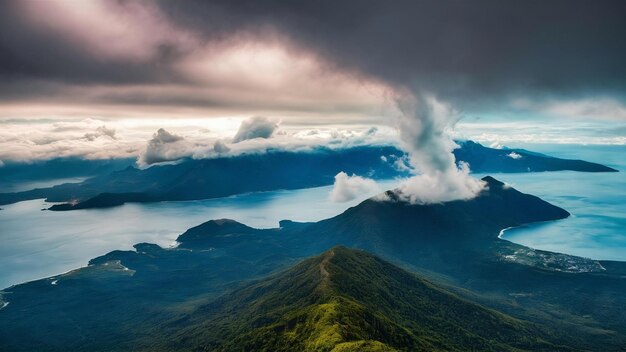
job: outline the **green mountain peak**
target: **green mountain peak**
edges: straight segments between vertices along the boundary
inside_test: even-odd
[[[192,349],[202,346],[210,350],[225,351],[239,350],[252,351],[372,351],[417,350],[443,351],[468,350],[496,350],[501,351],[555,349],[552,345],[536,337],[541,335],[531,325],[464,300],[424,279],[363,251],[338,246],[271,277],[248,285],[209,305],[200,308],[182,323],[182,327],[175,322],[176,330],[160,347],[167,349]]]

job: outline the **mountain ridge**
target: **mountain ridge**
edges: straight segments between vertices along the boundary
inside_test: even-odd
[[[406,164],[406,154],[392,146],[363,146],[337,150],[326,148],[318,148],[308,152],[291,152],[271,150],[263,154],[249,154],[211,159],[184,159],[174,165],[156,165],[142,170],[131,167],[106,174],[100,174],[77,184],[69,183],[52,187],[14,193],[0,193],[0,205],[31,199],[44,198],[51,202],[66,202],[66,204],[53,205],[50,209],[61,211],[118,206],[127,202],[149,202],[209,199],[250,192],[305,188],[329,185],[333,183],[335,175],[341,171],[375,179],[387,179],[410,176],[410,169]],[[469,163],[473,172],[524,172],[569,170],[589,172],[613,172],[617,170],[598,164],[584,161],[554,158],[519,149],[512,150],[488,148],[471,141],[459,142],[460,148],[453,150],[457,161]],[[516,153],[515,158],[510,157],[511,153]]]
[[[151,346],[150,349],[183,350],[201,346],[217,351],[244,350],[292,351],[296,350],[319,351],[363,350],[364,345],[369,344],[372,350],[405,350],[458,351],[471,349],[488,351],[539,350],[571,350],[567,347],[551,344],[544,340],[541,331],[534,326],[461,299],[421,278],[363,251],[336,246],[316,257],[307,259],[280,273],[237,290],[209,305],[200,308],[182,321],[183,327],[174,324],[174,333],[163,346]],[[218,339],[210,331],[219,331],[222,343],[216,343]],[[233,311],[238,318],[232,319]]]

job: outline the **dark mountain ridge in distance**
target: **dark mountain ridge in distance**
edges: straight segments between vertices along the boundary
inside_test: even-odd
[[[31,351],[71,350],[80,351],[135,350],[169,350],[171,342],[197,350],[244,348],[250,343],[267,343],[267,348],[296,349],[312,341],[321,342],[319,350],[328,351],[331,344],[340,350],[412,350],[420,346],[434,346],[432,350],[466,350],[473,346],[494,346],[495,350],[571,349],[613,351],[626,345],[626,312],[618,307],[626,306],[626,263],[600,261],[527,248],[498,238],[501,229],[531,222],[557,220],[569,216],[568,212],[536,197],[519,192],[490,177],[483,179],[489,186],[474,199],[436,204],[411,204],[400,201],[367,200],[335,217],[314,223],[281,222],[278,229],[255,229],[228,219],[208,221],[179,235],[177,248],[164,249],[154,244],[138,243],[133,251],[114,251],[90,261],[89,266],[68,273],[7,288],[0,293],[0,350]],[[278,274],[304,259],[325,252],[338,245],[364,250],[420,276],[413,280],[374,259],[351,259],[351,251],[317,272],[315,264],[328,257],[328,253],[284,275]],[[327,297],[313,289],[323,272],[329,272]],[[492,328],[488,342],[480,330]],[[378,281],[387,274],[398,282]],[[393,306],[386,297],[399,298]],[[423,287],[429,282],[436,294]],[[457,295],[466,305],[447,295]],[[482,320],[467,318],[464,312]],[[363,273],[356,264],[364,264]],[[382,268],[383,275],[372,268]],[[427,314],[419,311],[431,307]]]
[[[129,202],[142,202],[196,200],[222,197],[251,192],[306,188],[330,185],[334,183],[334,176],[341,171],[380,180],[409,176],[409,171],[403,163],[404,152],[390,146],[367,146],[336,150],[321,148],[308,152],[269,151],[263,154],[246,154],[238,156],[196,160],[188,159],[174,165],[156,165],[143,170],[132,167],[94,177],[80,183],[68,184],[16,193],[0,193],[0,205],[31,199],[45,198],[51,202],[67,202],[67,204],[53,205],[50,210],[71,210],[117,206]],[[568,170],[590,172],[611,172],[616,170],[602,165],[579,160],[569,160],[549,157],[518,149],[498,149],[488,148],[472,141],[464,141],[454,152],[457,160],[470,163],[473,172],[481,173],[492,172],[526,172]]]
[[[514,173],[533,172],[556,171],[565,171],[563,170],[586,172],[617,172],[618,170],[600,164],[579,160],[557,158],[523,149],[507,148],[498,149],[486,147],[478,143],[471,141],[461,141],[457,142],[460,147],[453,152],[457,160],[464,161],[470,164],[472,172],[483,173]]]
[[[121,170],[136,163],[136,158],[87,159],[76,157],[61,157],[48,160],[37,160],[29,162],[15,162],[4,160],[3,165],[0,169],[0,190],[4,185],[28,181],[43,181],[53,179],[57,179],[77,177],[91,177],[108,174],[115,171]]]
[[[340,171],[367,176],[377,179],[387,179],[407,174],[399,171],[390,163],[381,161],[381,155],[401,154],[398,150],[392,147],[358,147],[342,150],[335,150],[324,148],[309,152],[268,151],[262,154],[245,154],[238,156],[196,160],[188,159],[174,165],[155,165],[146,169],[138,169],[133,167],[92,178],[77,184],[66,184],[44,189],[38,189],[25,192],[0,194],[0,205],[28,199],[44,198],[52,202],[71,202],[84,201],[103,193],[108,193],[101,201],[97,199],[90,203],[93,207],[108,206],[116,202],[123,203],[130,197],[134,201],[193,200],[224,197],[242,193],[274,190],[307,188],[332,184],[335,176]]]

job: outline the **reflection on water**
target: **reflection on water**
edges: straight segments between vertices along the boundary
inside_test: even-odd
[[[41,199],[3,206],[0,215],[0,288],[26,281],[53,275],[86,265],[90,259],[116,249],[132,249],[132,245],[141,242],[152,242],[166,247],[173,244],[177,236],[187,229],[212,219],[230,218],[254,227],[277,227],[280,220],[287,219],[298,221],[316,221],[334,216],[372,195],[367,195],[346,203],[334,203],[329,200],[330,186],[311,189],[257,193],[212,200],[181,202],[169,202],[142,204],[126,204],[120,207],[62,212],[39,211],[50,206]],[[393,181],[381,182],[381,190],[392,188],[397,184]]]

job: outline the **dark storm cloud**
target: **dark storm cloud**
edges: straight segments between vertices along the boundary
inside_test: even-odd
[[[315,52],[326,60],[329,68],[377,78],[392,84],[429,92],[463,106],[496,102],[503,97],[548,95],[606,94],[623,101],[626,88],[626,22],[622,19],[626,11],[626,1],[571,1],[384,1],[362,0],[324,1],[230,1],[188,1],[159,1],[157,8],[167,17],[156,21],[170,21],[178,26],[193,31],[202,42],[227,43],[235,34],[252,38],[273,32],[285,37],[292,46]],[[99,60],[79,45],[69,42],[55,33],[33,28],[19,11],[17,2],[0,2],[0,94],[4,100],[31,95],[47,95],[56,88],[49,81],[77,84],[155,84],[159,82],[181,82],[185,80],[170,67],[193,49],[170,38],[154,43],[156,53],[145,60]],[[116,2],[114,11],[128,12],[134,1]]]
[[[352,70],[415,89],[432,92],[447,99],[468,103],[478,98],[485,103],[507,95],[566,94],[609,94],[623,98],[626,87],[626,23],[626,2],[622,1],[412,1],[287,1],[214,1],[162,2],[162,6],[176,21],[194,26],[209,35],[271,26],[290,37],[294,43],[308,49],[312,48],[340,68]]]
[[[410,157],[411,166],[421,174],[412,178],[401,188],[410,202],[433,202],[473,198],[484,186],[470,176],[468,164],[458,168],[451,153],[455,145],[446,132],[459,120],[459,112],[484,109],[494,105],[506,108],[516,101],[550,99],[582,99],[594,95],[614,98],[623,101],[626,87],[626,42],[623,38],[626,33],[626,3],[622,1],[454,1],[378,1],[362,0],[294,2],[278,1],[230,1],[222,1],[185,3],[161,2],[176,21],[192,25],[207,34],[247,31],[253,32],[268,27],[285,36],[292,46],[314,52],[325,60],[330,70],[349,71],[367,78],[376,77],[392,87],[393,97],[401,113],[394,123],[400,132],[401,144]]]

